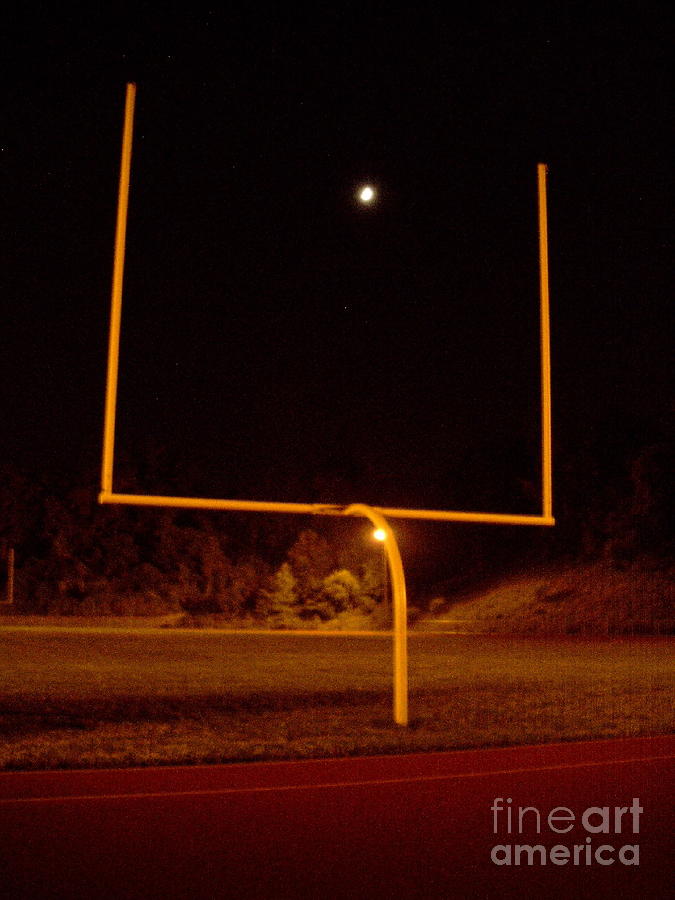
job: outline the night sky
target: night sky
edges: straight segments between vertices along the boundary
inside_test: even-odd
[[[562,466],[591,443],[612,460],[670,428],[672,213],[668,58],[672,45],[660,8],[647,3],[639,14],[515,11],[507,4],[471,4],[469,12],[391,11],[390,4],[344,4],[303,15],[291,4],[264,5],[251,14],[227,5],[155,7],[139,2],[131,15],[57,12],[44,3],[23,6],[4,36],[4,106],[0,158],[3,200],[0,460],[30,465],[38,472],[79,472],[100,453],[113,244],[125,82],[138,83],[123,315],[117,448],[119,464],[153,454],[166,462],[148,467],[140,490],[265,499],[539,512],[538,279],[536,164],[547,162],[553,347],[555,465]],[[356,187],[367,180],[378,187],[378,202],[367,209],[355,202]]]

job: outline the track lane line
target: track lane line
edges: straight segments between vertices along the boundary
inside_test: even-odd
[[[675,754],[657,756],[582,762],[475,772],[456,773],[422,776],[410,776],[398,778],[326,782],[311,784],[205,789],[198,790],[104,794],[93,794],[16,798],[0,798],[0,806],[23,804],[78,802],[101,800],[151,799],[227,795],[253,793],[266,793],[335,788],[358,787],[458,780],[464,778],[474,778],[524,774],[532,772],[557,771],[572,769],[648,762],[675,759]]]

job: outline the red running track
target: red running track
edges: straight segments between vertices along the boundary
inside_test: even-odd
[[[403,898],[641,898],[674,896],[672,799],[675,736],[658,737],[398,756],[196,767],[20,773],[0,773],[0,895],[10,898],[144,898],[239,898]],[[542,845],[545,850],[524,851],[519,864],[499,865],[490,860],[494,845]],[[639,865],[625,865],[618,856],[623,845],[639,846]],[[581,820],[588,807],[610,808],[587,814],[589,828],[609,828],[609,833],[589,831]],[[517,833],[517,807],[535,807],[523,815],[522,835]],[[576,817],[559,811],[550,829],[547,817],[555,807],[565,807]],[[622,833],[616,833],[615,807],[629,807],[619,818]],[[496,832],[491,806],[500,797]],[[551,861],[550,847],[567,848],[555,852],[558,865]],[[624,859],[634,861],[636,850],[624,851]],[[507,809],[513,810],[509,834]]]

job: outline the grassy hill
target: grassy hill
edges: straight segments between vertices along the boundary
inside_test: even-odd
[[[422,629],[534,634],[675,634],[675,628],[675,569],[636,564],[620,570],[603,561],[586,564],[575,564],[508,577],[480,590],[466,591],[463,595],[432,600],[432,614],[423,617],[417,626]]]
[[[422,612],[411,595],[409,624],[415,631],[450,631],[462,633],[497,633],[554,635],[675,635],[675,567],[635,564],[621,568],[606,561],[529,570],[503,577],[463,590],[439,590],[431,601],[422,605],[430,611]],[[18,614],[13,606],[0,603],[0,622],[5,625],[60,625],[64,626],[136,628],[264,629],[280,625],[260,618],[174,613],[151,616],[36,616]],[[325,622],[299,620],[292,627],[302,630],[349,631],[387,630],[392,626],[387,607],[378,607],[372,616],[361,610],[348,610]]]

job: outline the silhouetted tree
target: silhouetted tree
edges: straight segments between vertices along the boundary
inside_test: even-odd
[[[316,600],[324,578],[337,568],[337,558],[333,549],[325,538],[311,529],[302,531],[293,545],[288,552],[287,559],[297,583],[297,593],[301,602],[306,603]]]

